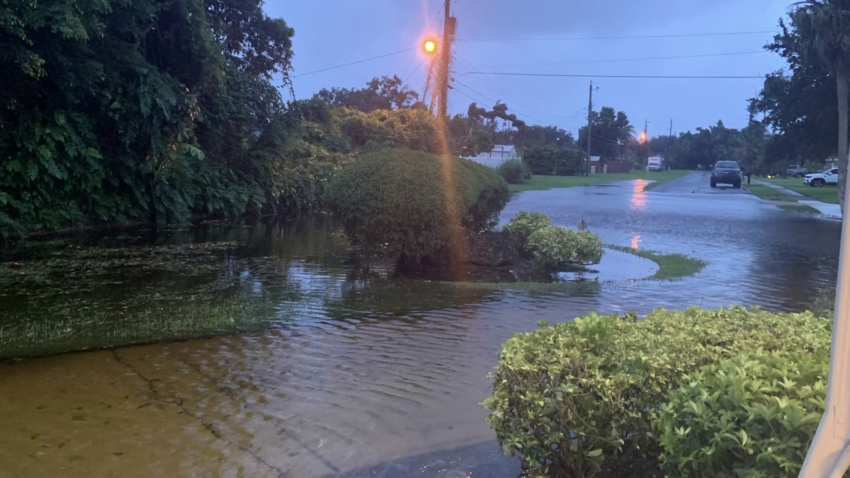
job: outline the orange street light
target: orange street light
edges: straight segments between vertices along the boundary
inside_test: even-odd
[[[423,46],[425,52],[429,53],[433,53],[436,51],[437,45],[435,41],[431,40],[426,40]]]
[[[646,133],[641,133],[640,136],[640,141],[645,143],[647,138]]]

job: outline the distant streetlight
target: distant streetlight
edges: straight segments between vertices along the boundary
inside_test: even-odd
[[[437,45],[435,41],[431,40],[426,40],[423,46],[425,52],[429,53],[433,53],[436,51]]]
[[[640,136],[640,142],[642,143],[646,142],[647,137],[646,133],[641,133]]]

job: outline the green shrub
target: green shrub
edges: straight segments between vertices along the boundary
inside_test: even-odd
[[[511,159],[500,164],[496,171],[510,184],[522,184],[531,179],[532,173],[531,168],[519,159]]]
[[[549,146],[532,146],[524,149],[522,154],[524,163],[528,164],[534,174],[539,175],[576,175],[579,173],[581,162],[584,158],[584,154],[579,150],[553,147]]]
[[[507,225],[504,226],[502,230],[516,237],[523,248],[527,244],[528,238],[532,233],[545,227],[551,226],[551,220],[547,215],[537,212],[521,211],[516,214]]]
[[[683,386],[672,392],[659,415],[657,425],[663,450],[661,457],[662,469],[667,476],[698,477],[796,477],[801,469],[808,448],[818,427],[825,403],[829,356],[825,349],[816,354],[792,354],[784,352],[767,352],[759,350],[716,364],[709,365],[683,379]]]
[[[566,264],[584,264],[599,263],[603,254],[602,241],[595,235],[587,231],[575,231],[556,226],[548,226],[536,230],[528,237],[527,248],[539,265],[548,270],[554,270]]]
[[[653,464],[661,452],[653,423],[670,390],[677,388],[683,377],[703,366],[734,357],[742,350],[789,351],[826,353],[830,347],[831,323],[809,314],[775,314],[736,307],[711,311],[692,307],[684,311],[657,310],[638,322],[633,315],[624,317],[591,315],[566,323],[546,326],[537,331],[516,335],[503,344],[499,364],[493,377],[494,394],[483,403],[491,412],[488,419],[506,453],[520,456],[524,468],[533,476],[593,476],[603,467],[629,469],[641,459]]]
[[[337,174],[325,189],[324,201],[329,210],[340,218],[350,241],[368,252],[380,252],[392,258],[403,258],[414,261],[444,251],[464,234],[481,232],[494,226],[509,197],[508,185],[494,170],[472,161],[453,157],[446,159],[423,152],[395,149],[386,149],[363,154]]]

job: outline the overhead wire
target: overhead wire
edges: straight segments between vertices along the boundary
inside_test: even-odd
[[[499,67],[501,68],[508,67],[545,66],[550,65],[580,64],[605,63],[619,62],[640,61],[662,60],[675,59],[700,58],[712,57],[735,56],[755,54],[770,53],[768,50],[759,50],[757,51],[720,53],[669,56],[633,58],[615,59],[591,60],[557,62],[531,63],[526,64],[492,65],[492,67]]]
[[[328,71],[349,66],[379,59],[411,51],[418,48],[418,45],[410,48],[389,53],[368,58],[335,66],[325,68],[308,72],[296,75],[293,75],[293,78],[297,78],[314,74]]]
[[[507,100],[513,102],[513,98],[508,97],[495,83],[494,81],[486,77],[482,77],[491,88],[494,91]],[[512,109],[517,115],[522,116],[539,123],[549,123],[548,121],[544,121],[529,115],[522,113],[515,109]],[[475,68],[475,66],[472,62],[461,57],[455,52],[455,58],[469,67]],[[454,81],[460,83],[456,78]],[[466,87],[472,89],[467,84]],[[481,96],[487,97],[480,93]],[[496,101],[490,100],[495,103]]]
[[[703,37],[734,36],[774,33],[780,33],[775,30],[763,30],[759,31],[716,32],[698,33],[674,34],[638,35],[610,36],[583,37],[579,36],[563,37],[553,37],[499,38],[459,38],[455,41],[475,42],[522,41],[556,41],[579,40],[608,40],[631,39],[647,39],[670,38]]]
[[[619,78],[642,79],[763,79],[766,77],[762,75],[754,76],[756,75],[622,75],[600,74],[568,74],[546,73],[528,73],[494,72],[470,71],[466,72],[456,73],[461,76],[470,75],[516,76],[523,77],[564,77],[587,78]]]

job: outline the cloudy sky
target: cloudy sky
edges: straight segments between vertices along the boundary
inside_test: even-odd
[[[589,78],[480,75],[471,72],[594,74],[594,107],[609,106],[626,112],[638,130],[648,120],[650,136],[667,132],[672,118],[674,133],[716,123],[721,118],[727,126],[740,127],[746,124],[746,99],[755,95],[761,85],[761,79],[657,79],[605,78],[601,75],[760,76],[785,66],[781,58],[762,49],[773,35],[769,33],[655,38],[633,38],[645,36],[775,31],[792,0],[543,0],[452,0],[451,10],[458,22],[453,65],[454,89],[450,95],[450,111],[463,114],[472,100],[489,107],[501,99],[515,113],[532,124],[557,125],[574,133],[586,118]],[[396,74],[405,79],[411,88],[421,93],[425,85],[428,64],[418,49],[319,73],[309,72],[411,48],[441,31],[443,0],[307,0],[295,2],[266,1],[268,15],[284,18],[295,31],[294,90],[297,98],[307,98],[325,86],[361,87],[373,77]]]

